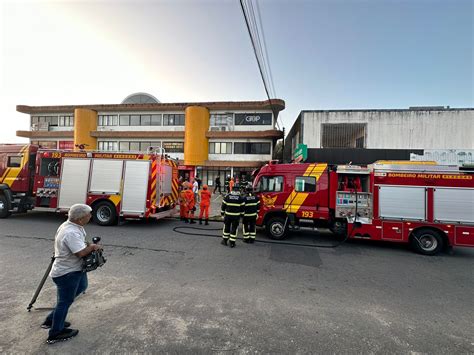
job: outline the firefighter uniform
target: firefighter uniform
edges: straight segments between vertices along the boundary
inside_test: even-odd
[[[187,188],[184,193],[185,193],[185,200],[187,207],[187,209],[188,213],[187,218],[189,218],[189,223],[191,224],[196,223],[194,220],[195,203],[194,194],[192,190],[192,185],[188,184]]]
[[[182,189],[180,192],[179,198],[180,206],[180,220],[184,220],[186,224],[187,222],[188,224],[188,211],[186,198],[187,184],[185,181],[182,185]]]
[[[229,240],[231,248],[235,247],[235,242],[237,238],[237,231],[239,223],[240,218],[243,212],[244,202],[243,197],[240,195],[239,186],[235,184],[232,191],[224,197],[221,208],[221,215],[224,216],[224,224],[223,231],[222,240],[221,244],[226,245],[228,240]]]
[[[259,211],[260,203],[259,198],[253,193],[253,189],[251,186],[246,188],[247,193],[244,197],[244,201],[243,224],[242,222],[243,230],[243,241],[247,243],[254,243],[256,236],[256,221]]]
[[[208,225],[209,211],[211,195],[211,193],[208,189],[208,185],[203,185],[203,189],[200,194],[201,199],[200,200],[200,209],[199,220],[199,224],[202,224],[202,219],[204,215],[205,221],[205,225]]]

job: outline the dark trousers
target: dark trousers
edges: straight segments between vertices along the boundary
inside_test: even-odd
[[[250,239],[255,239],[256,235],[256,218],[255,216],[247,217],[244,216],[242,226],[243,224],[243,238],[245,239],[252,238]]]
[[[213,192],[215,194],[217,189],[218,191],[219,189],[219,194],[223,193],[221,191],[221,186],[220,184],[216,184],[216,185]]]
[[[49,336],[54,336],[64,329],[64,324],[69,308],[74,301],[75,298],[86,290],[88,286],[87,274],[81,271],[73,272],[52,279],[57,287],[57,303],[55,308],[46,318],[47,321],[52,321],[52,326],[49,332]]]
[[[223,237],[223,239],[227,240],[228,239],[235,242],[235,241],[237,237],[237,231],[239,223],[240,216],[230,216],[226,215],[224,218]]]

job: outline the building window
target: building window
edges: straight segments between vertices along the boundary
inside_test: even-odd
[[[156,126],[161,126],[161,115],[157,114],[153,114],[155,115],[151,115],[151,125]]]
[[[140,126],[140,115],[130,115],[130,126]]]
[[[185,115],[183,114],[163,114],[163,126],[184,126],[185,124]]]
[[[184,142],[163,142],[162,145],[165,151],[165,153],[183,153],[184,151]]]
[[[31,141],[31,144],[36,145],[37,145],[41,148],[48,149],[57,149],[57,142],[55,141]]]
[[[211,114],[210,117],[210,126],[231,126],[233,121],[233,114],[231,113],[228,113],[224,114]]]
[[[295,191],[298,192],[315,192],[316,190],[316,177],[300,176],[295,178]]]
[[[209,154],[232,154],[232,143],[230,142],[210,142],[209,145]]]
[[[31,127],[38,130],[47,130],[48,128],[53,126],[56,127],[58,126],[58,116],[31,116]]]
[[[114,141],[99,141],[98,144],[98,150],[103,151],[117,151],[118,145],[118,143]]]
[[[74,117],[69,115],[67,116],[61,116],[63,115],[59,116],[59,126],[70,127],[74,126]]]
[[[98,125],[101,126],[114,126],[118,125],[118,119],[117,115],[99,115],[98,118]]]
[[[283,176],[263,176],[259,181],[256,190],[262,192],[279,192],[283,191]]]
[[[257,143],[238,142],[234,143],[234,154],[270,154],[271,150],[271,146],[270,143]]]
[[[322,126],[321,148],[365,148],[366,134],[366,123],[351,123],[329,124],[324,123]]]
[[[120,115],[119,122],[120,126],[161,126],[161,116],[163,115],[157,114],[152,114],[154,115],[147,114],[143,114],[145,115]]]
[[[136,152],[140,151],[140,142],[130,142],[130,151],[134,151]]]
[[[120,125],[123,126],[129,126],[130,124],[130,116],[128,115],[120,115],[119,122]]]

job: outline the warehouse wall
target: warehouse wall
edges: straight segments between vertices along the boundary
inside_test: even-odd
[[[372,149],[474,149],[474,109],[439,109],[437,110],[363,110],[331,111],[302,111],[303,143],[307,144],[308,148],[321,148],[322,123],[366,123],[365,148]]]

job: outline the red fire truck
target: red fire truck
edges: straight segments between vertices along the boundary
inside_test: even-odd
[[[474,246],[474,169],[465,169],[454,166],[443,166],[432,163],[390,162],[378,162],[367,167],[353,166],[330,166],[324,163],[282,164],[268,164],[255,173],[254,187],[261,199],[261,206],[256,225],[264,226],[268,235],[274,239],[284,239],[289,230],[296,230],[303,226],[327,227],[336,234],[353,238],[399,242],[410,242],[417,251],[426,255],[434,255],[447,246]]]
[[[93,207],[93,220],[100,225],[111,225],[117,222],[119,218],[162,218],[174,214],[178,196],[178,171],[176,162],[158,152],[144,153],[122,153],[56,150],[44,150],[32,145],[0,144],[0,218],[5,218],[14,212],[25,212],[34,208],[65,213],[74,203],[85,203]]]

